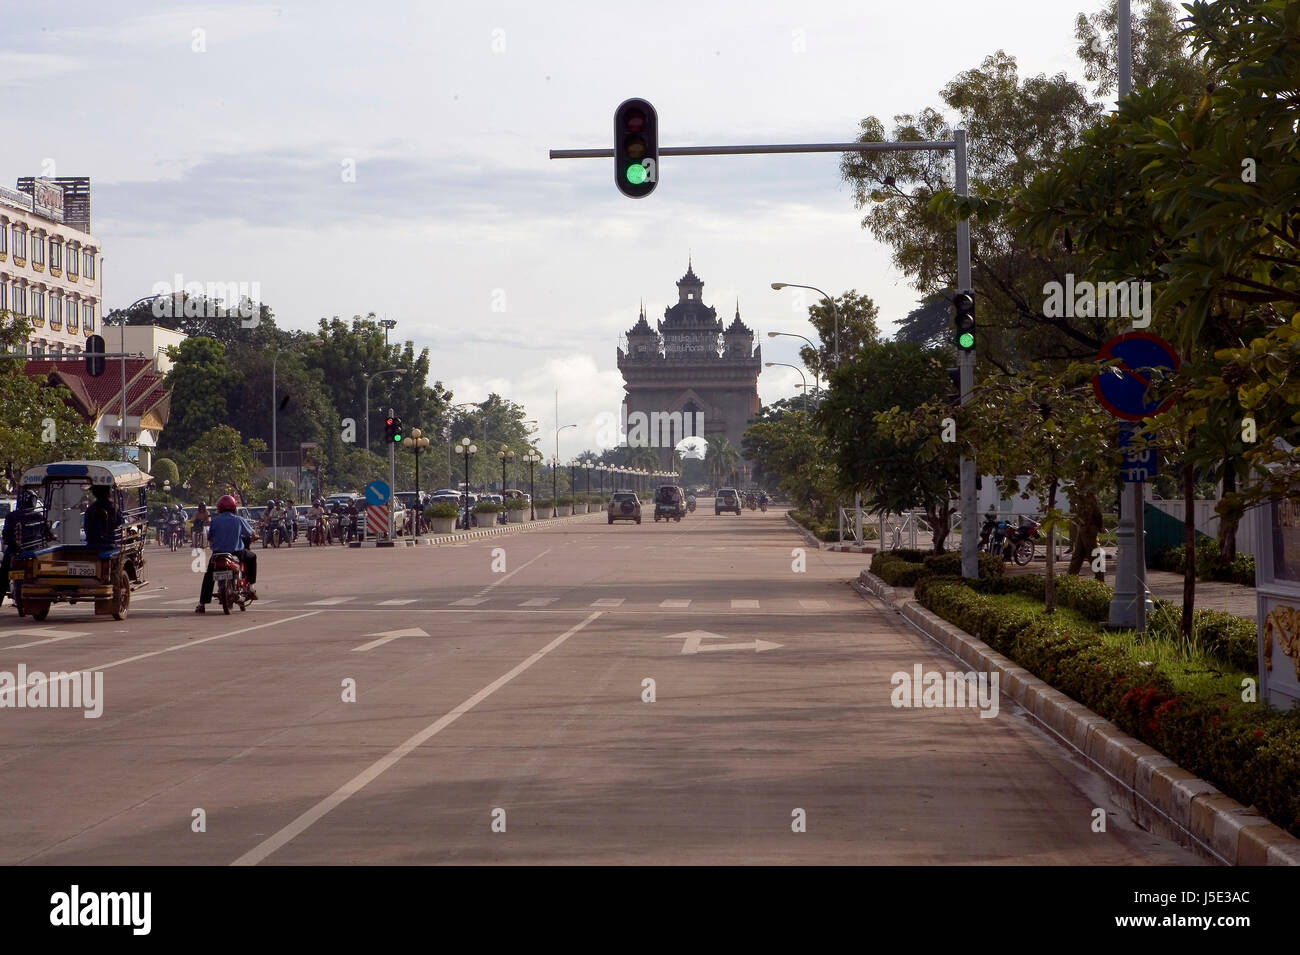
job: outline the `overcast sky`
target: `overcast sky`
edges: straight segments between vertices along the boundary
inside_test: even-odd
[[[310,329],[324,316],[374,313],[397,320],[393,334],[431,350],[433,372],[464,402],[495,392],[525,405],[552,451],[557,388],[560,423],[581,425],[561,436],[561,457],[594,445],[598,415],[617,413],[623,392],[614,351],[644,300],[652,324],[672,302],[690,253],[707,302],[729,321],[737,299],[768,360],[798,363],[796,339],[766,339],[770,329],[813,335],[797,293],[771,291],[772,281],[811,284],[836,294],[853,287],[876,300],[887,329],[913,307],[918,296],[864,229],[834,155],[669,158],[661,164],[661,183],[649,199],[626,200],[613,187],[613,160],[548,160],[548,148],[610,147],[614,106],[629,96],[647,97],[659,111],[661,145],[853,140],[859,121],[940,106],[939,89],[999,47],[1017,58],[1023,75],[1064,73],[1082,79],[1073,41],[1073,17],[1100,9],[1099,0],[921,0],[917,2],[577,2],[336,2],[200,4],[63,0],[8,12],[0,42],[0,85],[9,104],[0,149],[0,180],[51,173],[92,177],[92,228],[104,245],[106,307],[126,305],[179,273],[188,281],[257,283],[282,327]],[[794,393],[795,371],[769,368],[758,383],[764,403]]]

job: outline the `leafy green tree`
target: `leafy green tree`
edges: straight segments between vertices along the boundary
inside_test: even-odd
[[[165,483],[169,482],[174,488],[180,486],[180,476],[178,467],[175,461],[169,458],[163,457],[154,459],[151,466],[151,473],[157,486],[161,489]]]
[[[1184,41],[1175,5],[1167,0],[1139,0],[1133,7],[1131,15],[1131,73],[1133,86],[1139,88],[1150,87],[1162,82],[1170,84],[1177,93],[1189,95],[1202,90],[1212,77],[1204,58],[1193,55]],[[1118,77],[1118,27],[1117,2],[1111,0],[1104,9],[1089,16],[1080,13],[1076,19],[1077,54],[1084,66],[1085,79],[1097,84],[1092,94],[1106,99],[1116,94]]]
[[[835,306],[834,312],[824,298],[819,298],[815,304],[809,307],[809,321],[816,330],[822,345],[816,349],[803,345],[800,350],[801,362],[816,376],[825,379],[834,368],[837,316],[838,325],[839,350],[841,362],[848,360],[865,346],[879,341],[878,308],[869,296],[850,290],[834,298]]]
[[[255,451],[265,451],[265,444],[257,439],[245,443],[238,431],[225,424],[219,424],[201,434],[181,457],[181,468],[185,481],[189,485],[187,493],[196,500],[212,501],[225,494],[232,494],[244,501],[251,494]]]
[[[739,452],[725,436],[719,435],[708,439],[708,448],[706,454],[705,463],[709,473],[711,482],[716,485],[729,484],[734,485],[741,457]]]
[[[227,396],[240,379],[240,374],[229,366],[225,358],[225,347],[210,337],[186,338],[180,345],[169,348],[169,355],[174,363],[165,380],[165,385],[172,393],[170,413],[160,444],[168,449],[182,453],[203,435],[219,425],[225,425],[229,417]]]
[[[900,321],[894,339],[900,342],[912,342],[929,347],[940,347],[951,341],[951,288],[925,296],[918,306]]]
[[[941,431],[898,439],[881,426],[876,416],[943,400],[952,386],[946,370],[948,355],[943,350],[925,349],[914,343],[884,342],[865,348],[833,375],[831,391],[814,418],[814,424],[825,432],[833,461],[842,477],[845,491],[863,493],[873,513],[900,513],[917,507],[923,510],[934,532],[934,552],[942,553],[959,481],[956,445],[942,441]]]

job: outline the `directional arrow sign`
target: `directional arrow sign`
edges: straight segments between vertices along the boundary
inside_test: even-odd
[[[429,636],[422,628],[409,628],[379,633],[372,633],[364,636],[381,638],[353,648],[354,652],[368,651],[400,637],[415,636]]]
[[[743,643],[701,645],[704,639],[724,639],[720,634],[697,630],[664,636],[668,639],[684,640],[681,654],[693,654],[704,652],[735,650],[753,650],[757,652],[779,648],[782,644],[760,640]]]

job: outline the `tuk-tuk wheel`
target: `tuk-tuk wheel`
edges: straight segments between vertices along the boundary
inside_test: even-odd
[[[30,600],[26,600],[23,608],[26,612],[31,614],[32,618],[37,621],[43,621],[47,618],[51,608],[51,601],[45,600],[36,601]]]
[[[125,571],[120,571],[115,579],[114,594],[111,609],[114,619],[120,621],[127,617],[130,599],[130,585]]]

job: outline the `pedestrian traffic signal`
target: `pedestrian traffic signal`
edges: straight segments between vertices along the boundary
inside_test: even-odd
[[[615,112],[615,179],[617,188],[627,197],[638,198],[649,195],[657,184],[658,155],[657,112],[646,100],[632,98],[621,103]]]
[[[976,337],[975,332],[975,301],[972,291],[960,291],[952,299],[955,310],[954,324],[955,328],[954,341],[960,351],[967,352],[974,350]]]
[[[97,377],[103,374],[105,369],[105,341],[101,335],[92,335],[87,338],[85,348],[85,369],[88,376]]]

